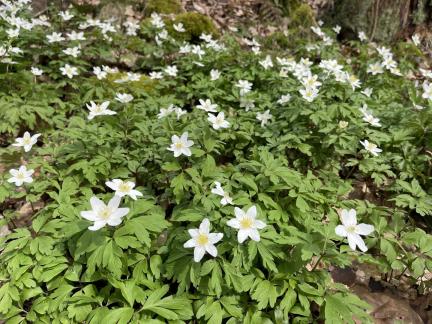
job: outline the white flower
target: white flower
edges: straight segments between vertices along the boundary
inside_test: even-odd
[[[373,126],[380,127],[381,127],[380,120],[380,119],[374,117],[373,115],[366,111],[362,111],[364,118],[363,116],[363,120],[367,122]]]
[[[201,223],[198,229],[189,229],[188,231],[191,237],[184,245],[185,248],[194,248],[194,261],[199,262],[203,257],[206,252],[215,258],[217,255],[217,248],[213,245],[219,242],[223,237],[223,233],[210,233],[210,222],[206,217]]]
[[[120,102],[123,103],[127,103],[133,100],[135,98],[132,95],[124,93],[117,93],[115,99]]]
[[[193,141],[189,140],[188,139],[188,132],[184,132],[180,137],[173,135],[171,139],[172,143],[168,150],[173,152],[174,153],[174,157],[179,157],[180,155],[191,156],[192,154],[190,148],[194,143]]]
[[[264,127],[273,116],[270,114],[270,110],[267,110],[263,113],[258,112],[256,116],[256,119],[260,121],[261,121],[261,126]]]
[[[113,115],[117,113],[113,111],[108,109],[107,109],[110,103],[109,101],[106,101],[100,104],[96,104],[95,102],[91,101],[90,100],[90,104],[86,104],[87,108],[89,109],[89,113],[88,118],[90,120],[97,116],[106,115]]]
[[[170,76],[174,76],[173,77],[177,76],[178,70],[176,66],[175,65],[173,66],[167,66],[164,70],[165,73]]]
[[[311,102],[318,96],[318,90],[315,88],[306,88],[304,89],[300,89],[299,91],[302,96],[306,101]]]
[[[254,108],[255,106],[254,100],[245,98],[242,97],[240,100],[240,106],[241,108],[245,108],[245,111],[249,111],[249,110]]]
[[[271,67],[273,67],[273,63],[270,55],[267,55],[265,59],[261,61],[259,61],[259,64],[265,68],[263,69],[267,69],[266,70]]]
[[[421,44],[421,40],[419,35],[418,34],[414,34],[411,39],[412,39],[413,43],[417,46],[419,46]]]
[[[198,55],[201,60],[202,55],[206,54],[205,53],[205,52],[201,47],[200,45],[192,45],[191,50],[192,53]],[[201,66],[203,66],[202,64]]]
[[[208,43],[212,41],[212,36],[213,35],[209,34],[202,33],[199,38],[202,40],[203,40]]]
[[[316,75],[308,75],[301,80],[301,82],[305,88],[318,88],[321,86],[321,82],[318,81],[318,76]]]
[[[84,36],[84,32],[80,32],[72,31],[73,32],[69,33],[66,34],[69,40],[74,41],[81,41],[87,39]]]
[[[20,28],[16,28],[14,29],[10,29],[6,30],[6,32],[9,38],[14,38],[18,37],[20,32]]]
[[[339,236],[343,237],[347,237],[349,245],[352,250],[356,250],[357,245],[362,252],[366,252],[367,248],[363,240],[360,235],[367,235],[371,234],[374,230],[374,226],[372,225],[362,223],[357,225],[356,211],[353,209],[349,210],[343,209],[340,216],[342,225],[337,225],[335,229],[335,233]]]
[[[414,109],[418,110],[422,110],[426,107],[420,106],[422,105],[418,105],[414,103],[413,104]]]
[[[361,93],[370,98],[372,94],[373,90],[372,88],[368,87],[361,91]]]
[[[180,107],[176,107],[175,106],[174,111],[176,114],[177,120],[179,120],[181,116],[185,115],[186,113],[187,115],[187,111],[180,108]]]
[[[253,84],[250,82],[246,80],[239,80],[235,86],[239,88],[240,88],[240,95],[242,96],[251,91],[252,87]]]
[[[432,84],[427,82],[425,82],[422,84],[423,92],[422,97],[426,99],[432,99]]]
[[[179,24],[173,24],[174,31],[175,29],[176,31],[181,33],[186,31],[185,30],[185,29],[183,24],[181,23],[177,23]]]
[[[218,80],[219,79],[221,74],[220,71],[219,71],[216,69],[212,69],[210,72],[210,76],[212,81]]]
[[[73,67],[68,64],[64,65],[66,66],[60,68],[60,70],[62,73],[62,75],[66,75],[67,77],[71,79],[79,74],[77,68],[75,67]]]
[[[347,81],[351,86],[354,91],[356,89],[354,88],[359,88],[361,85],[361,83],[359,79],[354,75],[350,75],[347,77]]]
[[[426,78],[432,78],[432,71],[430,70],[419,68],[419,70],[422,76]]]
[[[282,95],[277,101],[278,104],[282,105],[290,101],[291,99],[291,95],[289,94],[285,95]]]
[[[22,165],[18,170],[14,169],[9,170],[9,173],[13,176],[7,180],[10,183],[14,182],[16,186],[20,186],[24,183],[30,183],[33,181],[32,177],[31,177],[34,172],[34,170],[27,170],[26,166]]]
[[[224,112],[219,112],[217,116],[214,115],[209,113],[208,116],[208,120],[211,124],[212,122],[212,127],[216,130],[217,130],[221,128],[229,128],[230,124],[229,122],[225,120]]]
[[[61,35],[63,34],[59,33],[53,32],[52,34],[48,35],[47,34],[47,39],[49,43],[53,43],[58,42],[65,40],[65,38]]]
[[[14,146],[21,147],[23,147],[25,152],[29,152],[31,149],[33,145],[37,143],[37,139],[41,136],[41,134],[37,134],[31,135],[27,130],[22,137],[20,137],[16,138],[16,143],[11,144]]]
[[[151,24],[156,28],[163,28],[165,25],[163,21],[161,16],[155,12],[154,11],[151,15]]]
[[[341,30],[341,26],[337,25],[336,26],[332,28],[335,33],[338,34],[339,34]]]
[[[380,55],[384,58],[388,57],[392,57],[393,54],[391,53],[390,49],[387,48],[383,46],[381,47],[377,47],[377,50]]]
[[[383,151],[382,150],[378,148],[376,144],[371,143],[367,140],[363,140],[365,141],[360,141],[360,142],[364,147],[367,151],[369,151],[372,155],[377,156],[378,156],[379,153]]]
[[[174,110],[174,105],[171,105],[167,108],[161,108],[159,113],[158,115],[158,119],[164,118],[165,117],[172,113],[175,109]]]
[[[248,237],[255,241],[260,241],[260,237],[258,229],[262,229],[267,225],[262,221],[256,219],[257,213],[256,206],[252,206],[245,212],[241,209],[236,206],[234,210],[236,218],[230,219],[227,223],[227,225],[233,228],[238,229],[238,234],[237,238],[239,243],[243,243]]]
[[[162,79],[163,77],[163,76],[162,72],[153,72],[155,71],[149,73],[149,77],[152,79]]]
[[[90,200],[92,210],[88,211],[81,211],[80,216],[95,223],[87,228],[92,231],[98,230],[103,227],[107,225],[112,226],[116,226],[120,224],[124,216],[129,213],[129,208],[118,208],[120,204],[121,199],[118,195],[114,195],[107,205],[95,196],[94,195]]]
[[[317,27],[313,26],[311,28],[313,32],[317,35],[322,38],[325,34],[324,33],[321,29],[320,27],[316,26]]]
[[[31,73],[35,76],[41,76],[43,74],[43,70],[40,69],[35,67],[31,67]]]
[[[184,43],[181,47],[180,45],[179,53],[184,54],[190,53],[191,51],[191,45],[187,43]]]
[[[338,123],[340,129],[346,129],[344,128],[348,127],[349,123],[346,121],[341,120],[340,122],[339,120],[339,125]]]
[[[373,63],[375,64],[370,64],[367,69],[367,73],[369,73],[373,75],[382,74],[384,72],[383,67],[380,63]]]
[[[93,67],[93,72],[96,76],[98,80],[101,80],[106,78],[108,73],[108,72],[104,70],[100,67]]]
[[[215,181],[214,184],[215,184],[215,188],[211,189],[211,193],[221,196],[222,196],[220,203],[224,206],[228,204],[232,204],[233,199],[229,196],[229,194],[225,192],[220,183],[220,182]]]
[[[138,196],[143,196],[143,194],[142,193],[138,191],[133,189],[135,187],[135,183],[130,181],[125,181],[118,179],[114,179],[111,181],[107,181],[105,184],[110,188],[115,191],[115,195],[120,196],[118,197],[129,196],[136,201],[137,197]]]
[[[66,49],[62,51],[67,55],[69,55],[75,58],[77,58],[81,52],[81,47],[79,46],[75,46],[77,47],[67,48]]]
[[[362,41],[366,41],[368,39],[365,33],[366,32],[360,31],[358,34],[358,36],[361,42]]]
[[[218,105],[216,104],[212,104],[210,100],[209,99],[203,100],[204,99],[199,99],[199,101],[200,105],[195,106],[199,109],[203,110],[207,112],[217,112],[216,108],[217,108]]]
[[[73,13],[72,15],[68,10],[64,11],[60,11],[58,15],[65,21],[68,21],[74,17]]]

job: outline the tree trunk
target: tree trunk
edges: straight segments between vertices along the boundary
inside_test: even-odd
[[[377,41],[392,41],[403,36],[407,33],[431,23],[432,1],[428,0],[334,0],[319,12],[319,16],[328,23],[334,25],[339,24],[342,28],[342,37],[350,39],[355,38],[359,31],[364,31],[370,39]]]

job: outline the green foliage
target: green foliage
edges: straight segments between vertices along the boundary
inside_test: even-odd
[[[145,11],[144,13],[148,16],[150,16],[153,12],[161,14],[180,14],[184,12],[184,10],[180,1],[178,0],[147,0],[145,6]]]
[[[219,32],[210,17],[197,12],[187,12],[176,15],[172,23],[175,24],[181,23],[185,26],[186,32],[179,35],[176,32],[176,37],[186,41],[197,41],[202,33],[209,34],[216,38],[219,37]]]
[[[327,266],[347,267],[354,261],[374,264],[386,278],[404,276],[424,293],[431,285],[421,278],[432,269],[431,203],[431,104],[410,79],[387,72],[377,75],[367,74],[368,65],[381,59],[371,44],[355,42],[342,48],[333,38],[331,44],[299,37],[291,45],[283,30],[275,36],[283,51],[272,46],[273,39],[257,37],[261,53],[256,54],[238,42],[237,34],[205,41],[199,38],[203,32],[216,37],[218,33],[208,17],[195,13],[185,13],[163,20],[167,28],[167,38],[147,18],[135,36],[127,36],[124,29],[105,33],[96,25],[84,29],[86,41],[47,42],[47,32],[78,30],[85,19],[77,11],[71,21],[61,21],[56,11],[49,11],[52,27],[35,26],[30,30],[22,29],[18,38],[6,37],[10,24],[1,19],[0,35],[24,51],[0,62],[0,128],[1,138],[0,187],[1,225],[7,224],[13,231],[0,239],[0,318],[8,323],[265,323],[370,322],[367,304],[331,279]],[[90,211],[89,200],[94,196],[107,203],[114,195],[106,183],[114,178],[134,182],[142,197],[123,196],[120,207],[130,209],[118,225],[91,231],[92,222],[80,216],[82,211]],[[311,62],[336,59],[346,73],[358,75],[363,85],[374,89],[370,97],[333,78],[316,63],[309,68],[322,84],[318,97],[309,103],[301,96],[297,70],[284,70],[308,56]],[[370,252],[351,251],[346,239],[335,234],[341,209],[356,209],[359,223],[373,224],[375,231],[364,239]],[[193,262],[193,250],[183,246],[190,239],[189,230],[198,228],[205,217],[211,222],[211,233],[223,233],[223,239],[217,243],[217,257],[206,254],[200,262]],[[245,210],[253,205],[265,227],[259,231],[260,241],[238,242],[237,231],[226,223],[234,217],[234,206]],[[200,99],[208,99],[224,112],[230,128],[214,129],[206,112],[197,108]],[[190,156],[175,157],[169,149],[172,136],[186,132],[193,143]],[[34,170],[33,181],[18,187],[9,182],[9,170],[22,164]],[[29,153],[10,144],[25,131],[42,134]],[[99,104],[109,100],[109,109],[117,114],[89,117],[89,101]],[[382,124],[375,128],[365,121],[360,109],[365,103]],[[408,56],[395,56],[404,75],[415,66]],[[217,181],[234,202],[222,206],[221,197],[213,193]],[[383,150],[375,157],[359,143],[367,138]],[[77,67],[80,74],[69,79],[59,71],[67,63]],[[82,53],[75,58],[62,53],[63,48],[80,44]],[[237,84],[240,79],[252,82],[252,90],[241,96]],[[29,226],[20,226],[22,206],[30,206]],[[106,78],[97,79],[92,68],[107,65]],[[125,104],[113,98],[120,93],[133,94],[133,100]],[[273,117],[262,126],[257,114],[268,110]],[[178,53],[185,40],[193,41],[191,53]],[[265,70],[262,62],[270,53],[274,66]],[[30,67],[41,67],[45,73],[39,77],[31,75]],[[184,24],[184,36],[172,29],[173,22]],[[176,109],[163,117],[166,108],[181,108],[186,113],[178,117]],[[168,76],[165,68],[176,65],[178,76]],[[211,69],[218,69],[221,76],[212,81]],[[26,9],[16,14],[24,19],[30,15]],[[281,102],[281,95],[291,95],[289,101]],[[414,103],[425,107],[421,110],[412,108]]]

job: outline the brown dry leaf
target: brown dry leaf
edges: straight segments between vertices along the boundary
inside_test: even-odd
[[[3,237],[11,233],[11,231],[10,231],[8,226],[6,225],[4,225],[0,227],[0,237]],[[5,218],[4,217],[3,215],[0,215],[0,220]]]
[[[360,286],[356,286],[352,288],[353,292],[359,296],[363,300],[370,304],[372,308],[370,315],[374,318],[374,322],[378,324],[389,324],[394,323],[397,321],[407,324],[422,324],[423,321],[419,315],[413,310],[408,301],[387,292],[370,292],[367,288]]]

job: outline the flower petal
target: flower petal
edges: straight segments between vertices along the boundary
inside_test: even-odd
[[[112,214],[111,215],[110,219],[112,218],[116,218],[120,219],[129,213],[130,209],[128,208],[119,208],[115,210],[114,210]]]
[[[90,204],[93,210],[99,210],[105,207],[106,207],[104,203],[99,199],[95,196],[94,196],[90,198]]]
[[[238,240],[239,243],[243,243],[249,236],[249,230],[244,230],[240,229],[237,236]]]
[[[232,219],[231,219],[227,221],[227,225],[233,228],[238,229],[240,228],[240,222],[238,218],[234,218]]]
[[[217,248],[212,244],[207,244],[205,247],[205,249],[211,256],[216,257],[218,253]]]
[[[251,218],[255,219],[257,214],[257,210],[255,205],[252,206],[247,210],[246,215]]]
[[[264,221],[259,220],[255,220],[255,224],[254,222],[256,228],[258,229],[262,229],[266,227],[266,223],[262,222]]]
[[[347,226],[352,226],[357,224],[356,213],[357,212],[353,209],[348,210],[344,209],[341,213],[341,221],[344,226],[349,227]]]
[[[199,227],[199,232],[203,234],[208,234],[210,230],[210,223],[208,219],[206,217],[201,223]]]
[[[203,257],[205,253],[205,248],[200,246],[196,246],[194,250],[194,261],[196,262],[200,262]]]
[[[120,224],[121,224],[122,220],[120,217],[111,217],[111,218],[107,220],[107,224],[111,226],[116,226]]]
[[[81,211],[80,213],[81,217],[90,221],[95,221],[96,217],[96,216],[94,212],[95,211]]]
[[[220,241],[223,237],[224,236],[223,233],[211,233],[208,235],[208,239],[210,244],[214,244]]]
[[[237,207],[235,207],[234,210],[235,215],[237,219],[241,219],[245,216],[245,212],[241,209]]]
[[[113,210],[117,209],[120,204],[121,199],[122,198],[117,195],[114,195],[110,200],[108,203],[108,208],[112,209]]]
[[[345,226],[341,225],[337,225],[339,226],[336,226],[335,231],[336,235],[343,237],[346,237],[347,235],[346,229]]]
[[[194,239],[189,239],[188,241],[184,243],[183,247],[187,248],[191,248],[196,246],[196,243]]]
[[[257,229],[250,229],[249,232],[249,237],[253,240],[258,242],[259,240],[260,242],[260,237],[259,233]]]
[[[371,234],[374,230],[374,226],[373,225],[361,223],[356,226],[356,231],[355,229],[356,234],[363,235],[367,235]]]
[[[99,221],[95,221],[95,223],[91,226],[88,227],[89,230],[94,231],[98,230],[106,225],[106,222],[103,220],[97,220]]]

